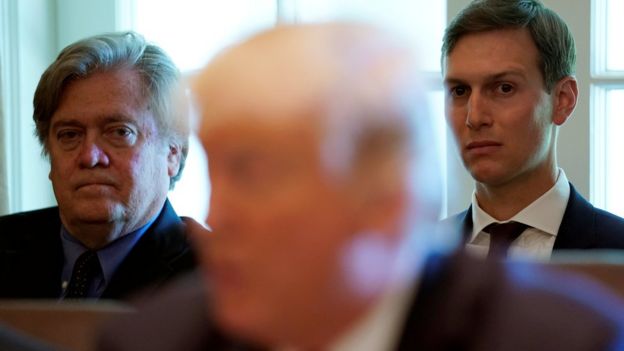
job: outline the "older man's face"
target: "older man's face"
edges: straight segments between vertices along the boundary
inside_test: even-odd
[[[85,79],[78,79],[68,84],[64,91],[57,109],[52,117],[48,146],[51,162],[50,177],[59,206],[63,223],[70,231],[84,225],[107,225],[114,224],[121,229],[120,235],[131,231],[144,224],[159,212],[165,200],[169,185],[169,177],[177,171],[178,161],[163,138],[159,136],[153,114],[148,107],[148,102],[138,74],[130,69],[121,69],[116,71],[96,73]],[[78,238],[83,241],[104,243],[116,238]]]
[[[212,188],[210,211],[207,221],[214,233],[205,237],[200,250],[212,291],[218,321],[240,332],[254,334],[271,334],[270,330],[279,330],[285,335],[290,330],[300,329],[307,319],[318,320],[317,314],[322,313],[317,307],[344,304],[338,293],[346,283],[341,277],[340,266],[345,248],[358,228],[357,216],[343,186],[326,172],[320,159],[318,133],[310,124],[294,119],[289,121],[241,119],[240,123],[228,122],[202,129],[200,137],[208,155]]]

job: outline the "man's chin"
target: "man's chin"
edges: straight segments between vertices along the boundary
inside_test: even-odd
[[[107,202],[90,202],[76,206],[69,211],[75,222],[79,222],[87,224],[108,223],[117,221],[123,218],[123,208],[120,204]]]
[[[467,159],[463,158],[463,164],[465,168],[470,174],[475,181],[482,183],[488,184],[491,182],[496,182],[498,178],[504,177],[504,170],[501,164],[492,160],[486,159]]]
[[[211,314],[213,319],[218,325],[220,329],[231,335],[244,340],[257,343],[269,343],[274,336],[272,331],[267,329],[269,323],[261,323],[257,315],[255,310],[249,310],[244,307],[225,304],[221,304],[213,307]]]
[[[491,186],[496,186],[504,184],[506,179],[504,175],[494,170],[488,169],[472,169],[470,173],[473,179],[477,182],[484,185]]]

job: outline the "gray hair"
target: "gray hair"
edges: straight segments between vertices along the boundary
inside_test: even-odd
[[[574,40],[570,31],[564,20],[553,11],[547,8],[538,0],[475,0],[466,7],[454,18],[445,31],[442,49],[442,63],[463,35],[474,33],[513,28],[527,28],[539,52],[539,66],[543,76],[546,91],[550,92],[554,86],[560,79],[575,74],[576,57]]]
[[[168,55],[158,46],[148,43],[140,34],[133,32],[120,32],[98,35],[83,39],[68,46],[61,51],[57,58],[46,70],[41,77],[34,95],[34,112],[33,117],[36,127],[36,134],[42,146],[45,156],[49,153],[48,139],[51,119],[58,106],[64,90],[71,81],[85,78],[95,73],[111,71],[122,68],[130,68],[136,71],[142,79],[145,95],[149,100],[149,108],[153,111],[160,136],[169,139],[170,144],[178,146],[181,151],[180,167],[178,173],[170,178],[170,189],[181,176],[188,151],[188,129],[176,120],[173,94],[179,86],[180,73]]]

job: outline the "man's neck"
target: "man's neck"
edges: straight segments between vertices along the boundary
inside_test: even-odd
[[[523,177],[516,178],[512,181],[498,185],[490,185],[476,182],[476,196],[480,207],[487,213],[495,219],[503,221],[511,218],[529,205],[553,187],[556,182],[558,173],[558,168],[555,166],[541,170],[537,170]]]
[[[82,223],[67,228],[71,235],[80,241],[84,246],[94,250],[100,249],[129,231],[127,229],[123,224],[112,222],[107,223]]]

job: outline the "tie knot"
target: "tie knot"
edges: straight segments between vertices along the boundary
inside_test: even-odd
[[[485,227],[484,231],[494,236],[515,236],[514,239],[522,233],[528,226],[528,225],[519,222],[513,221],[503,223],[493,223]]]
[[[520,236],[520,235],[529,225],[513,221],[504,223],[493,223],[484,228],[484,231],[490,234],[490,245],[489,256],[504,257],[506,254],[511,243]]]

